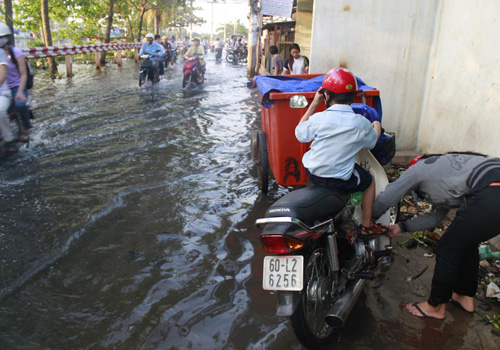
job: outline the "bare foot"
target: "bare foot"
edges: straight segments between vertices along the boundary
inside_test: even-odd
[[[432,306],[426,302],[420,302],[422,303],[405,304],[406,310],[413,315],[423,318],[429,318],[444,319],[446,316],[446,304],[441,304],[436,307]]]
[[[472,297],[467,296],[458,294],[454,292],[452,295],[451,302],[455,305],[460,308],[460,306],[462,310],[470,313],[474,313],[475,311],[474,298]]]

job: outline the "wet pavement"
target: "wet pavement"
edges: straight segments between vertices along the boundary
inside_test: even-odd
[[[250,131],[260,127],[258,94],[246,88],[246,67],[215,62],[213,54],[207,57],[207,82],[198,90],[183,92],[181,66],[171,69],[157,86],[138,87],[138,66],[126,60],[122,69],[111,63],[98,74],[92,66],[74,64],[75,78],[51,82],[39,72],[33,94],[33,107],[37,117],[30,148],[0,165],[0,349],[301,349],[287,319],[274,316],[276,297],[261,289],[262,252],[254,222],[271,203],[289,190],[274,185],[269,196],[260,198],[250,153]],[[467,315],[450,307],[445,321],[423,320],[410,316],[399,308],[400,303],[421,300],[428,294],[434,259],[423,257],[425,250],[396,248],[394,265],[380,272],[377,280],[368,284],[333,349],[492,349],[500,347],[500,340],[478,315]],[[421,277],[409,283],[406,278],[417,274],[425,265],[430,267]]]

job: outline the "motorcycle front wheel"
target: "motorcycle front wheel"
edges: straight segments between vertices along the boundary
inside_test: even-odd
[[[191,81],[191,79],[192,75],[190,74],[188,74],[183,76],[183,80],[182,87],[185,88]]]
[[[141,71],[139,78],[139,85],[140,87],[144,85],[146,83],[147,79],[147,71]]]
[[[231,54],[227,54],[226,59],[227,62],[230,63],[234,63],[236,62],[237,64],[237,57],[236,59],[235,55]]]
[[[304,288],[302,292],[301,300],[291,318],[292,327],[298,340],[308,349],[325,349],[338,335],[337,329],[328,325],[325,320],[326,315],[332,306],[334,301],[332,294],[333,278],[333,273],[330,268],[327,252],[324,247],[318,247],[312,251],[310,255],[305,257],[307,262],[304,269]]]

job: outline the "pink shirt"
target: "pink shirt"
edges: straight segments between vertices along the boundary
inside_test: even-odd
[[[7,83],[8,87],[11,88],[15,87],[20,85],[20,75],[17,69],[15,64],[14,64],[9,56],[8,62]],[[24,53],[22,49],[17,47],[12,47],[14,55],[16,59],[19,59],[19,57],[24,55]]]

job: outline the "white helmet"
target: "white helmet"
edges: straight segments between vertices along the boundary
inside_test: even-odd
[[[151,33],[147,33],[145,37],[148,38],[154,39],[154,35]]]
[[[0,37],[10,35],[12,34],[10,29],[5,23],[1,22],[0,23]]]

